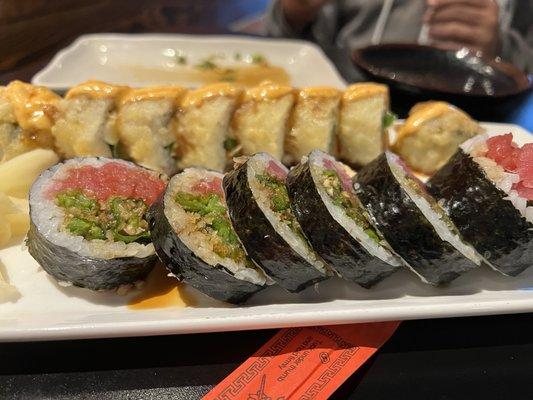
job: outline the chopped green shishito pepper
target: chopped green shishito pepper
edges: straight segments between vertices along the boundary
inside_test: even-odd
[[[229,151],[234,149],[238,144],[237,140],[234,138],[226,138],[228,139],[225,139],[223,146],[224,145],[225,150]]]
[[[236,71],[235,69],[227,68],[222,71],[219,79],[223,82],[232,82],[236,81],[237,78]]]
[[[265,173],[266,174],[256,174],[255,177],[263,186],[269,190],[270,194],[270,206],[271,210],[277,213],[282,221],[284,221],[290,229],[306,243],[308,243],[306,238],[302,230],[290,208],[290,201],[287,190],[283,181],[278,178]]]
[[[232,227],[224,205],[219,195],[215,194],[209,194],[199,195],[183,192],[178,192],[175,196],[175,200],[186,212],[199,214],[205,221],[207,230],[216,234],[220,241],[214,245],[213,249],[216,254],[224,258],[230,258],[236,261],[241,261],[247,258],[241,246],[237,236]]]
[[[175,201],[183,207],[186,212],[198,213],[203,216],[210,214],[224,214],[226,210],[224,206],[221,204],[219,196],[215,194],[199,195],[183,192],[178,192],[175,197]]]
[[[276,193],[276,194],[272,196],[271,200],[272,210],[277,212],[281,212],[289,209],[290,205],[289,198],[282,193]]]
[[[397,118],[397,115],[393,113],[390,111],[386,111],[383,116],[382,123],[383,129],[389,128],[389,127],[393,125],[393,124]]]
[[[143,238],[147,241],[151,240],[150,239],[150,233],[151,232],[147,231],[140,234],[131,236],[129,235],[124,235],[118,232],[113,233],[115,242],[116,241],[121,241],[127,244],[133,242],[142,241]]]
[[[273,176],[266,174],[257,174],[256,179],[265,187],[271,192],[271,210],[278,212],[282,212],[290,209],[290,202],[286,188],[283,182],[279,179]]]
[[[229,244],[233,245],[237,245],[239,242],[237,236],[234,231],[229,220],[223,216],[217,216],[212,219],[211,225],[213,228],[222,239]]]
[[[255,53],[251,55],[253,65],[254,64],[264,64],[266,63],[266,59],[265,56],[259,53]]]
[[[327,194],[332,200],[334,204],[344,209],[348,217],[352,219],[357,225],[361,227],[368,236],[378,243],[381,241],[377,233],[370,224],[364,215],[363,207],[355,196],[345,191],[337,171],[330,169],[324,169],[322,172],[322,184]]]
[[[70,190],[58,194],[56,198],[56,204],[65,210],[65,229],[75,235],[81,236],[88,240],[98,239],[102,240],[109,239],[126,243],[137,242],[147,242],[151,238],[148,229],[148,224],[144,217],[147,207],[143,200],[137,199],[129,199],[121,197],[112,197],[105,201],[99,201],[88,196],[77,190]]]
[[[182,55],[178,55],[177,57],[176,55],[176,62],[181,65],[185,65],[187,64],[187,60],[186,56]]]
[[[380,241],[380,239],[375,230],[371,228],[368,228],[364,230],[364,231],[368,236],[376,242],[379,243]]]
[[[195,68],[203,70],[213,70],[218,68],[217,64],[212,61],[210,58],[206,59],[197,64],[196,64]]]
[[[81,192],[75,191],[71,191],[67,192],[61,193],[57,195],[57,203],[60,207],[65,208],[73,208],[78,209],[80,213],[95,213],[98,209],[98,202],[95,200],[83,195]]]
[[[333,170],[327,169],[323,171],[323,174],[327,177],[333,178],[337,178],[337,172]]]
[[[255,177],[263,186],[269,190],[270,194],[270,207],[272,211],[277,212],[282,220],[285,221],[291,230],[303,238],[304,238],[303,234],[295,218],[290,209],[290,201],[287,190],[283,181],[275,177],[265,173],[266,174],[256,174]]]

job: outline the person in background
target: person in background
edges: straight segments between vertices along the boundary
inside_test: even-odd
[[[448,49],[458,49],[464,47],[481,52],[488,57],[498,57],[529,73],[533,73],[533,0],[339,0],[274,0],[271,4],[267,21],[267,32],[270,36],[308,39],[316,42],[324,48],[332,47],[352,49],[359,48],[372,44],[402,42],[417,42],[421,44],[430,44]]]

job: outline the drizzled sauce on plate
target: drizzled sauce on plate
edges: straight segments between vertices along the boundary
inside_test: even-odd
[[[185,307],[194,305],[195,301],[191,296],[187,294],[182,283],[178,282],[176,278],[167,276],[168,272],[159,262],[149,275],[146,281],[141,293],[133,298],[128,304],[128,308],[135,310],[142,310],[175,307]]]
[[[266,80],[282,85],[288,85],[290,82],[290,77],[283,68],[269,65],[254,65],[232,66],[227,68],[199,69],[187,67],[150,67],[138,65],[126,65],[119,68],[130,73],[132,82],[156,82],[159,84],[168,84],[172,83],[181,84],[188,82],[202,84],[209,84],[221,82],[226,82],[240,84],[247,87],[255,86]]]

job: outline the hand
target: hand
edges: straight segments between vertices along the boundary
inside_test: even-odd
[[[466,47],[474,51],[480,51],[485,55],[491,58],[497,56],[499,44],[499,8],[495,0],[427,0],[428,8],[424,16],[424,21],[429,27],[429,35],[434,45],[448,49],[455,49]]]
[[[326,4],[333,0],[281,0],[281,7],[287,21],[292,28],[296,31],[301,31],[310,23],[315,20],[321,8]]]

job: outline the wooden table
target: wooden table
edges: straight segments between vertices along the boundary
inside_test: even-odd
[[[100,32],[118,32],[135,33],[150,32],[208,34],[229,33],[228,24],[240,18],[259,13],[266,8],[268,0],[56,0],[52,1],[40,0],[0,0],[0,86],[14,79],[29,81],[34,74],[46,65],[57,51],[67,45],[82,34]]]

